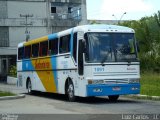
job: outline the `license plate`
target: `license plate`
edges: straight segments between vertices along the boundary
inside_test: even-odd
[[[121,87],[113,87],[112,90],[115,91],[120,91],[121,89]]]

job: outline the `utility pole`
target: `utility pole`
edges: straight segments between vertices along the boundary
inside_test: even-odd
[[[26,40],[27,42],[30,38],[30,34],[29,36],[30,32],[29,30],[28,32],[28,25],[32,25],[32,22],[28,23],[28,19],[29,17],[33,17],[33,14],[29,15],[31,14],[26,14],[24,15],[20,14],[20,17],[24,17],[25,19],[25,23],[22,25],[25,25],[26,29],[25,32],[26,36]]]

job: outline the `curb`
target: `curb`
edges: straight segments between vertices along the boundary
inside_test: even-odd
[[[139,95],[127,95],[127,97],[136,98],[136,99],[140,99],[153,100],[160,100],[160,96],[153,96],[143,95],[137,94]]]
[[[0,100],[11,100],[16,99],[25,98],[25,94],[18,94],[20,95],[12,96],[8,96],[0,97]]]

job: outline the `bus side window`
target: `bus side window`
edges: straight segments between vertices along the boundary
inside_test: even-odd
[[[22,48],[18,48],[18,60],[19,60],[23,59],[24,53],[24,47],[20,47]]]
[[[39,43],[37,44],[33,44],[32,47],[32,57],[38,57],[39,47]]]
[[[31,54],[31,46],[29,45],[30,46],[25,46],[25,53],[24,58],[27,58],[25,59],[30,58]]]
[[[73,56],[76,63],[77,61],[77,56],[76,58],[77,54],[77,33],[74,33],[73,38]]]
[[[65,35],[67,36],[60,37],[59,51],[59,53],[68,53],[70,50],[70,37],[72,36],[68,35]]]
[[[44,41],[46,42],[41,42],[40,45],[40,51],[38,52],[40,52],[39,56],[47,56],[48,54],[48,41]]]
[[[55,55],[58,54],[58,38],[54,39],[49,41],[49,50],[51,55]]]

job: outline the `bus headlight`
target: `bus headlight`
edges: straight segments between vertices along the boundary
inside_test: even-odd
[[[104,80],[88,80],[88,84],[104,84]]]
[[[141,81],[138,79],[129,79],[129,83],[139,83]]]

